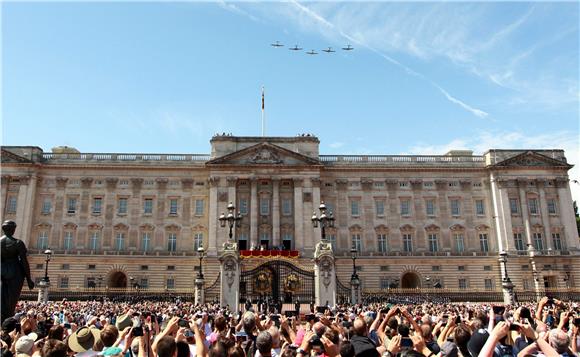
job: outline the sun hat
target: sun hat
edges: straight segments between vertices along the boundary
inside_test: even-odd
[[[16,341],[15,346],[15,350],[17,354],[20,353],[30,355],[32,354],[32,350],[35,342],[37,338],[38,337],[36,333],[31,333],[29,334],[21,337]]]
[[[93,348],[94,343],[100,340],[100,330],[94,328],[90,328],[85,326],[81,328],[74,333],[69,336],[68,341],[68,345],[71,350],[75,352],[84,352]]]
[[[123,331],[126,327],[130,327],[134,324],[133,323],[131,319],[131,315],[130,317],[129,314],[125,314],[117,317],[116,322],[116,326],[119,331]]]

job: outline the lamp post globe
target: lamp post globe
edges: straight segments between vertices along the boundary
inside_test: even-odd
[[[49,262],[51,259],[51,255],[53,254],[52,250],[48,249],[47,249],[42,253],[44,253],[46,257],[45,260],[45,274],[43,278],[43,279],[45,282],[49,282],[48,270],[48,266]]]
[[[199,258],[199,270],[198,277],[199,279],[203,279],[202,263],[204,256],[205,251],[203,246],[201,245],[200,245],[197,250]]]

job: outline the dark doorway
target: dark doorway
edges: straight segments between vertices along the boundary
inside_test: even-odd
[[[114,288],[126,288],[127,286],[127,277],[125,273],[118,271],[116,272],[111,273],[109,280],[109,287]]]
[[[246,250],[248,249],[247,244],[247,240],[243,239],[245,240],[239,240],[238,243],[238,249],[241,250]]]
[[[404,289],[408,289],[419,288],[420,286],[420,281],[419,277],[416,273],[412,272],[408,272],[403,275],[403,276],[401,280],[401,287]]]

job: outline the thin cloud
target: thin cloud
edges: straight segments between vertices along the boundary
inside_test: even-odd
[[[333,24],[319,14],[295,0],[291,0],[292,5],[293,4],[310,17],[330,29],[336,30],[342,37],[353,43],[363,47],[371,51],[404,70],[408,74],[425,80],[431,83],[443,94],[446,99],[478,117],[483,118],[487,117],[489,114],[484,111],[471,106],[451,95],[439,85],[425,77],[424,75],[414,70],[384,53],[360,40],[359,40],[339,29]]]
[[[231,3],[228,3],[222,0],[218,0],[217,2],[218,6],[219,6],[224,9],[231,12],[242,15],[250,19],[255,22],[261,22],[258,18],[251,14],[241,9],[237,6]]]

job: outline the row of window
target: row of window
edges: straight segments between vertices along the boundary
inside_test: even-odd
[[[400,209],[399,211],[402,216],[410,216],[412,213],[412,199],[400,199]],[[462,205],[460,199],[449,199],[450,207],[451,216],[458,216],[462,215]],[[436,199],[425,199],[425,211],[426,215],[432,217],[437,215],[436,204]],[[360,200],[350,200],[351,216],[355,217],[360,216],[361,210],[360,206],[361,204]],[[375,200],[375,214],[380,217],[385,215],[385,200]],[[475,214],[479,216],[485,216],[485,207],[484,200],[475,200]]]
[[[542,233],[538,232],[532,232],[532,243],[535,250],[542,251],[545,249],[545,245],[544,240]],[[521,251],[525,251],[526,249],[522,233],[514,233],[513,235],[515,247],[516,250]],[[555,250],[562,250],[565,248],[563,244],[559,233],[552,233],[552,248]]]
[[[399,286],[398,282],[399,278],[380,278],[380,289],[398,288]],[[469,289],[469,280],[465,278],[459,278],[457,281],[459,289]],[[428,287],[444,287],[442,279],[438,278],[431,278],[431,280]],[[484,290],[494,290],[494,284],[493,279],[489,278],[484,278]]]
[[[534,215],[540,215],[539,203],[537,198],[528,198],[527,200],[528,210],[529,214]],[[516,215],[520,214],[520,208],[519,199],[515,198],[510,198],[509,200],[510,206],[510,210],[511,214]],[[546,200],[548,214],[557,214],[557,203],[556,199],[551,198]]]
[[[92,231],[89,235],[88,249],[96,251],[101,249],[102,240],[100,231]],[[115,235],[113,245],[113,249],[117,251],[125,251],[126,249],[127,236],[126,232],[116,232]],[[141,233],[140,246],[140,250],[144,252],[152,251],[152,232],[146,231]],[[72,250],[75,248],[73,231],[65,231],[62,249],[66,250]],[[167,234],[166,244],[167,251],[172,252],[177,251],[177,233],[171,232]],[[48,231],[43,230],[39,232],[37,243],[37,249],[47,249],[49,246]],[[193,250],[197,251],[198,248],[203,245],[203,233],[197,233],[193,234]]]

